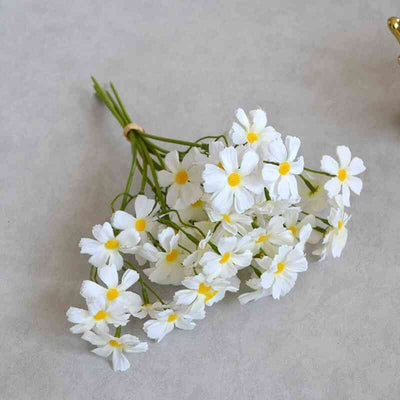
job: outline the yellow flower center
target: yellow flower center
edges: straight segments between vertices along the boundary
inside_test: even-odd
[[[145,230],[147,225],[146,219],[140,218],[136,220],[135,227],[137,231],[141,232]]]
[[[280,274],[285,269],[286,265],[286,264],[281,262],[277,264],[277,271],[273,273],[276,275]]]
[[[224,254],[219,261],[220,264],[224,264],[224,263],[228,262],[231,256],[232,255],[228,252]]]
[[[256,243],[263,243],[266,239],[267,241],[268,236],[266,235],[260,235],[257,240]]]
[[[294,226],[289,226],[288,229],[289,230],[292,232],[293,236],[295,236],[296,238],[297,232],[297,228]]]
[[[175,179],[176,183],[180,184],[181,185],[185,184],[188,180],[189,177],[188,176],[187,172],[185,170],[181,170],[176,174]]]
[[[108,343],[110,346],[115,347],[122,347],[123,345],[115,340],[111,339]]]
[[[170,315],[169,314],[168,321],[169,322],[174,322],[178,317],[178,315],[174,313]]]
[[[114,250],[118,248],[119,247],[119,243],[118,240],[114,239],[110,239],[105,243],[105,247],[109,250]]]
[[[338,179],[343,182],[344,181],[347,179],[347,171],[344,169],[339,169],[338,174]]]
[[[221,215],[226,222],[229,223],[231,222],[231,219],[229,215],[227,214],[221,214]]]
[[[259,135],[255,132],[249,132],[247,135],[247,141],[251,143],[252,143],[259,140]]]
[[[106,296],[109,301],[112,301],[116,299],[119,295],[119,291],[116,288],[112,288],[107,291]]]
[[[285,161],[281,163],[279,169],[279,173],[282,175],[286,175],[290,172],[291,168],[291,166],[289,162]]]
[[[190,205],[193,207],[202,207],[203,203],[203,202],[202,200],[198,200]]]
[[[202,282],[199,286],[198,291],[197,289],[198,294],[205,296],[204,300],[204,304],[205,303],[211,299],[216,295],[218,291],[213,291],[211,287],[206,285],[203,283]]]
[[[98,311],[94,316],[94,319],[98,321],[102,320],[106,318],[107,318],[108,315],[106,311],[102,310]]]
[[[343,221],[341,220],[339,220],[338,223],[337,227],[339,230],[342,229],[343,225]]]
[[[241,177],[239,173],[235,172],[233,173],[231,173],[228,177],[228,183],[231,187],[235,187],[239,185],[241,182]]]
[[[224,169],[224,168],[221,162],[218,162],[217,166],[221,169],[225,170]]]
[[[179,252],[175,249],[174,248],[171,252],[166,255],[166,257],[165,257],[168,262],[172,262],[176,260],[178,258],[179,254]]]

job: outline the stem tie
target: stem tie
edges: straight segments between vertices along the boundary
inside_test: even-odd
[[[128,141],[129,141],[129,139],[128,135],[131,130],[136,130],[142,132],[144,132],[143,128],[142,128],[138,125],[136,123],[132,123],[132,122],[128,124],[123,128],[123,134]]]

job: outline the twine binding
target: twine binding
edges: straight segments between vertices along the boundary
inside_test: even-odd
[[[143,132],[143,128],[142,128],[138,125],[135,123],[128,123],[123,129],[123,134],[128,141],[129,141],[128,133],[132,130],[137,130],[141,132]]]

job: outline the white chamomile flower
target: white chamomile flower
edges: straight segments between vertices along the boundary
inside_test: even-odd
[[[206,164],[203,174],[204,184],[204,189],[206,193],[212,193],[211,200],[212,207],[219,213],[228,213],[233,207],[236,213],[242,214],[254,204],[254,193],[261,193],[264,187],[256,175],[259,156],[252,150],[244,152],[239,169],[237,150],[233,147],[228,147],[220,152],[220,158],[223,169],[213,164]]]
[[[210,306],[224,298],[226,291],[237,292],[239,288],[238,278],[235,280],[233,285],[229,280],[217,279],[208,282],[203,274],[201,273],[195,276],[186,278],[181,282],[187,289],[180,290],[175,293],[174,300],[177,305],[191,305],[194,310],[199,309],[203,309],[205,305]]]
[[[253,253],[256,254],[261,250],[268,256],[272,257],[278,252],[278,248],[283,245],[289,245],[293,244],[293,236],[291,232],[287,229],[284,226],[285,219],[280,216],[274,216],[267,222],[269,223],[264,222],[261,228],[258,228],[249,233],[253,240]]]
[[[350,205],[350,189],[358,195],[361,193],[362,187],[362,183],[361,179],[355,176],[367,170],[366,169],[363,162],[358,156],[351,159],[351,153],[349,148],[345,146],[338,146],[336,150],[340,164],[333,158],[327,155],[323,155],[321,162],[321,169],[326,172],[335,176],[327,181],[324,187],[327,191],[330,198],[332,198],[339,194],[342,189],[343,201],[344,206],[349,207]]]
[[[108,332],[108,324],[112,324],[115,326],[124,326],[128,323],[129,315],[125,313],[125,308],[123,304],[118,302],[114,302],[107,304],[106,299],[102,297],[92,298],[86,299],[88,310],[86,310],[74,307],[70,307],[67,312],[67,316],[68,320],[76,325],[70,328],[71,332],[77,334],[88,331],[95,327]]]
[[[196,164],[196,157],[194,151],[189,151],[181,162],[179,158],[178,152],[175,150],[168,153],[164,160],[166,166],[166,170],[159,171],[158,176],[159,182],[162,187],[168,187],[168,191],[166,200],[169,207],[178,209],[182,209],[199,200],[202,195],[202,191],[200,187],[202,166]]]
[[[198,267],[201,259],[205,252],[209,249],[208,244],[208,243],[211,239],[213,233],[209,230],[205,238],[201,240],[200,241],[197,249],[186,257],[183,261],[183,264],[185,268],[185,276],[192,276],[194,273],[194,268]]]
[[[179,248],[180,233],[176,234],[172,228],[168,227],[161,232],[158,236],[159,243],[165,251],[158,251],[154,246],[149,243],[144,244],[144,250],[149,261],[155,262],[155,266],[144,270],[151,281],[160,284],[168,284],[179,285],[184,277],[184,271],[182,263],[186,255],[183,249]]]
[[[249,249],[249,240],[246,236],[240,239],[233,237],[222,237],[218,243],[218,250],[220,254],[212,251],[206,252],[200,261],[200,263],[203,267],[203,273],[207,276],[207,280],[210,281],[218,277],[225,278],[229,278],[235,275],[241,269],[250,265],[252,258],[252,253]]]
[[[342,196],[339,195],[335,197],[336,207],[331,208],[330,214],[328,218],[328,221],[330,225],[324,237],[322,248],[313,252],[314,255],[319,255],[321,260],[325,259],[328,251],[331,252],[333,257],[340,257],[343,250],[346,244],[348,236],[348,232],[346,226],[351,217],[345,213],[344,208],[343,200]]]
[[[280,247],[277,255],[273,259],[266,257],[257,260],[258,265],[263,267],[266,271],[261,274],[261,286],[265,289],[272,288],[272,295],[274,299],[278,299],[282,296],[286,295],[294,286],[299,272],[303,272],[307,270],[308,264],[303,252],[297,247],[293,248],[293,247],[284,245]]]
[[[112,215],[111,222],[113,227],[121,231],[133,229],[140,235],[142,242],[146,242],[148,237],[147,233],[149,232],[153,234],[154,230],[157,225],[155,216],[160,206],[155,204],[155,200],[149,199],[143,195],[138,195],[135,201],[135,216],[121,210],[117,211]]]
[[[241,235],[246,235],[252,228],[252,219],[249,215],[243,214],[238,214],[234,212],[222,213],[218,213],[214,211],[212,207],[207,207],[206,210],[209,218],[211,222],[221,222],[220,226],[222,231],[226,232],[227,234],[234,235],[240,234]],[[216,233],[219,229],[216,230],[215,236],[219,238],[221,232]]]
[[[136,271],[128,270],[123,274],[120,285],[118,282],[118,273],[115,264],[101,268],[97,274],[107,287],[106,288],[92,281],[87,280],[83,281],[80,292],[83,297],[87,299],[101,297],[105,299],[107,303],[118,301],[125,305],[128,308],[135,308],[141,305],[142,301],[141,297],[135,293],[126,290],[139,280],[139,275]]]
[[[130,367],[130,363],[123,353],[135,353],[146,352],[148,349],[148,344],[145,342],[140,342],[137,337],[129,334],[124,335],[120,337],[116,337],[98,329],[95,329],[95,332],[89,331],[85,332],[82,337],[85,340],[98,347],[92,351],[92,352],[102,357],[107,358],[112,354],[112,362],[114,371],[125,371]]]
[[[131,312],[133,316],[142,319],[148,316],[149,316],[154,319],[159,312],[164,310],[166,306],[161,303],[159,301],[152,303],[145,303],[147,304],[142,303],[140,309],[136,310],[134,314]]]
[[[259,149],[263,150],[268,144],[274,140],[279,139],[281,135],[271,126],[267,126],[267,117],[265,111],[259,109],[250,111],[251,122],[248,118],[243,109],[239,108],[236,112],[236,118],[239,120],[240,124],[234,122],[230,132],[230,134],[232,141],[235,145],[243,145],[245,144],[255,150]]]
[[[270,195],[273,200],[297,200],[299,196],[298,194],[297,181],[295,175],[298,175],[302,173],[304,166],[304,161],[302,156],[295,160],[300,147],[301,142],[299,138],[290,136],[286,136],[285,144],[280,140],[276,140],[268,145],[271,156],[271,162],[278,164],[264,164],[262,171],[263,178],[268,187]]]
[[[180,329],[187,330],[192,330],[196,325],[192,320],[191,316],[185,312],[178,309],[176,310],[169,309],[160,312],[156,315],[156,319],[149,320],[145,322],[143,328],[149,338],[157,340],[159,342],[169,333],[176,327]]]
[[[185,208],[179,211],[181,219],[185,222],[189,221],[193,221],[198,222],[207,220],[207,215],[205,209],[207,203],[205,193],[201,198],[195,202],[189,205]],[[180,222],[176,214],[171,214],[172,220],[176,222]]]
[[[324,186],[327,180],[327,177],[322,175],[316,176],[308,174],[304,174],[311,184],[315,190],[311,190],[302,179],[299,186],[299,192],[301,199],[300,205],[303,211],[312,214],[316,214],[327,207],[327,202],[328,198],[326,190],[325,191]]]
[[[300,241],[300,237],[303,241],[315,244],[320,240],[321,236],[318,232],[311,230],[306,226],[309,225],[313,228],[317,225],[316,224],[315,216],[310,214],[306,216],[301,220],[299,222],[299,217],[301,209],[297,207],[293,207],[286,210],[283,215],[285,219],[285,224],[287,228],[292,234],[295,241]],[[307,237],[304,236],[307,231]]]
[[[133,254],[138,251],[138,244],[140,240],[139,234],[135,230],[123,231],[121,232],[115,237],[111,223],[106,222],[102,225],[94,225],[92,232],[96,240],[88,238],[82,238],[79,244],[82,253],[91,255],[88,262],[98,268],[104,267],[107,263],[115,265],[118,271],[123,267],[123,259],[119,252],[124,253]]]
[[[265,289],[262,285],[261,279],[259,278],[258,278],[254,273],[252,278],[246,281],[246,285],[252,289],[254,290],[251,292],[245,293],[239,296],[238,298],[239,302],[243,305],[248,303],[249,302],[258,300],[264,297],[269,296],[273,293],[271,288],[267,288]]]

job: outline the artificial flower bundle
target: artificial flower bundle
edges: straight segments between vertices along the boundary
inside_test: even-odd
[[[132,149],[132,161],[126,187],[111,203],[112,213],[110,221],[92,228],[93,237],[80,240],[81,253],[90,255],[90,278],[82,283],[80,293],[86,301],[87,309],[71,307],[67,312],[68,320],[74,324],[70,330],[95,346],[93,352],[103,357],[112,355],[113,369],[124,371],[131,366],[124,353],[145,352],[149,345],[130,334],[121,335],[131,318],[144,320],[143,328],[148,337],[159,342],[175,328],[189,330],[195,328],[197,321],[205,318],[207,308],[222,300],[229,293],[238,292],[242,278],[249,290],[237,297],[242,305],[269,295],[275,300],[286,295],[295,285],[298,274],[308,270],[307,251],[323,259],[327,256],[340,257],[347,240],[347,224],[350,218],[346,211],[350,205],[351,192],[360,195],[363,181],[357,176],[366,170],[361,158],[352,156],[348,146],[337,146],[338,161],[326,154],[322,157],[320,170],[306,168],[300,152],[301,139],[293,136],[284,137],[267,123],[266,113],[259,108],[246,114],[241,108],[236,111],[236,119],[228,135],[207,136],[194,142],[151,135],[132,122],[112,83],[112,94],[93,80],[96,93],[120,123]],[[176,287],[173,299],[162,299],[156,289],[156,285],[172,285]],[[135,174],[141,174],[138,194],[130,192]],[[167,151],[158,142],[173,143],[179,146],[178,150]],[[121,203],[117,210],[115,205],[120,199]]]

